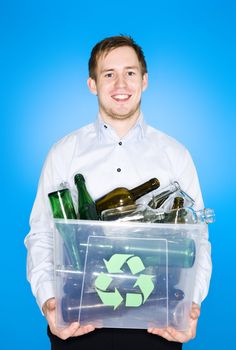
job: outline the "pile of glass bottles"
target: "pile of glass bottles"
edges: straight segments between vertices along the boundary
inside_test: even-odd
[[[122,187],[117,188],[111,191],[94,201],[90,195],[86,187],[85,180],[82,174],[76,174],[74,178],[78,193],[78,213],[76,214],[71,194],[69,188],[62,188],[49,194],[49,198],[54,218],[92,220],[115,221],[124,222],[131,221],[157,223],[176,223],[181,224],[186,223],[190,224],[203,223],[214,223],[215,217],[213,209],[206,208],[196,211],[193,209],[194,205],[194,200],[185,192],[181,189],[179,183],[175,181],[164,188],[156,191],[151,200],[145,205],[136,203],[139,198],[159,188],[160,184],[158,179],[154,178],[130,190],[126,188]]]
[[[48,194],[53,216],[55,218],[70,220],[69,219],[114,221],[121,222],[134,222],[168,224],[197,224],[201,223],[208,224],[214,222],[215,218],[213,209],[203,208],[199,211],[194,210],[194,200],[185,192],[181,188],[178,182],[170,183],[166,188],[160,188],[160,183],[158,179],[154,178],[130,190],[124,187],[117,188],[109,192],[96,200],[93,200],[87,189],[83,174],[76,174],[74,180],[78,193],[78,211],[76,212],[69,187],[63,186],[56,191]],[[176,240],[175,245],[175,249],[170,249],[168,255],[169,267],[168,265],[169,310],[174,309],[177,303],[184,299],[184,292],[178,288],[181,269],[192,267],[195,259],[195,245],[194,240],[187,238],[184,240]],[[69,277],[64,285],[64,295],[61,304],[63,316],[65,322],[72,322],[78,320],[79,305],[80,305],[79,297],[81,290],[81,276],[77,279]],[[75,231],[65,228],[59,232],[63,240],[69,263],[74,270],[83,271],[84,265],[84,257],[81,251]],[[140,204],[139,199],[148,194],[154,193],[151,199],[145,204]],[[160,285],[162,284],[163,275],[158,272],[156,275],[156,283]],[[158,256],[155,257],[154,251],[150,259],[156,258],[158,262]]]

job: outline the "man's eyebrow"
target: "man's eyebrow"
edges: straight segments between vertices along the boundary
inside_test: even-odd
[[[137,66],[128,66],[124,68],[129,69],[134,69],[138,70],[140,68]]]
[[[106,68],[108,69],[104,69],[100,72],[102,73],[115,71],[115,69],[113,68]],[[140,68],[137,66],[127,66],[123,68],[128,69],[134,69],[138,70]]]
[[[107,68],[109,69],[104,69],[100,72],[102,73],[114,71],[114,69],[112,68]]]

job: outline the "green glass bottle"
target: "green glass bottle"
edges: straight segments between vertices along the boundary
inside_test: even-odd
[[[168,264],[169,267],[190,268],[193,266],[195,260],[196,254],[196,248],[195,241],[190,238],[178,238],[174,237],[173,240],[167,240],[167,244]],[[159,250],[155,254],[144,257],[143,261],[145,265],[152,265],[161,266],[166,260],[165,251]]]
[[[48,194],[53,216],[56,219],[65,219],[66,221],[69,219],[75,219],[77,218],[72,199],[70,191],[67,187],[59,190],[52,192]],[[78,250],[76,239],[76,235],[73,229],[70,229],[70,225],[56,225],[59,232],[64,241],[69,261],[73,268],[81,270],[81,261]]]
[[[98,216],[95,203],[89,193],[86,187],[85,180],[82,174],[76,174],[74,178],[75,184],[77,188],[78,194],[78,206],[79,218],[83,220],[99,220],[99,216]]]
[[[154,178],[130,190],[124,187],[119,187],[109,192],[103,196],[97,199],[95,202],[98,214],[100,215],[102,211],[108,209],[126,206],[131,205],[135,205],[135,201],[144,195],[156,189],[160,186],[160,183],[158,179]]]
[[[176,237],[175,235],[167,237],[166,240],[167,246],[163,245],[163,239],[160,240],[160,245],[155,247],[149,244],[147,239],[144,245],[139,244],[138,238],[136,244],[130,244],[128,237],[126,242],[125,242],[121,249],[119,241],[117,247],[117,242],[114,241],[109,244],[103,242],[103,238],[95,240],[95,243],[89,243],[90,255],[94,250],[94,255],[101,256],[101,259],[106,256],[110,256],[110,254],[119,253],[131,254],[139,256],[143,262],[145,267],[152,266],[160,267],[168,265],[168,267],[181,268],[191,268],[194,263],[196,255],[196,246],[195,242],[192,238],[186,237]]]
[[[53,215],[54,218],[65,219],[77,219],[76,213],[74,207],[72,199],[71,194],[68,188],[64,188],[64,189],[59,190],[49,193],[48,195],[50,202]]]

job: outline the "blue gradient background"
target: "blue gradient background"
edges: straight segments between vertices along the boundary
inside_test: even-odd
[[[96,98],[89,93],[86,85],[87,63],[92,46],[104,37],[121,33],[131,35],[143,47],[148,64],[150,81],[149,88],[143,96],[143,110],[149,123],[173,136],[186,145],[190,151],[197,167],[206,207],[214,207],[218,221],[210,227],[210,238],[213,248],[213,275],[209,294],[203,305],[196,339],[185,345],[185,349],[232,349],[235,330],[235,253],[236,237],[233,223],[235,219],[235,145],[235,78],[235,38],[236,34],[235,25],[236,8],[234,1],[154,1],[146,0],[144,4],[135,1],[101,2],[64,1],[22,1],[0,1],[1,65],[1,141],[2,145],[1,172],[1,203],[2,209],[1,252],[0,256],[2,269],[0,302],[1,318],[1,349],[50,349],[46,334],[46,324],[38,309],[27,282],[25,268],[26,251],[22,242],[29,229],[28,221],[44,159],[52,144],[64,135],[94,119],[97,109]]]

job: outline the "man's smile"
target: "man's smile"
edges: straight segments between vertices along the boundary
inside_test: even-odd
[[[110,96],[117,102],[124,102],[128,101],[131,96],[130,94],[117,94]]]

